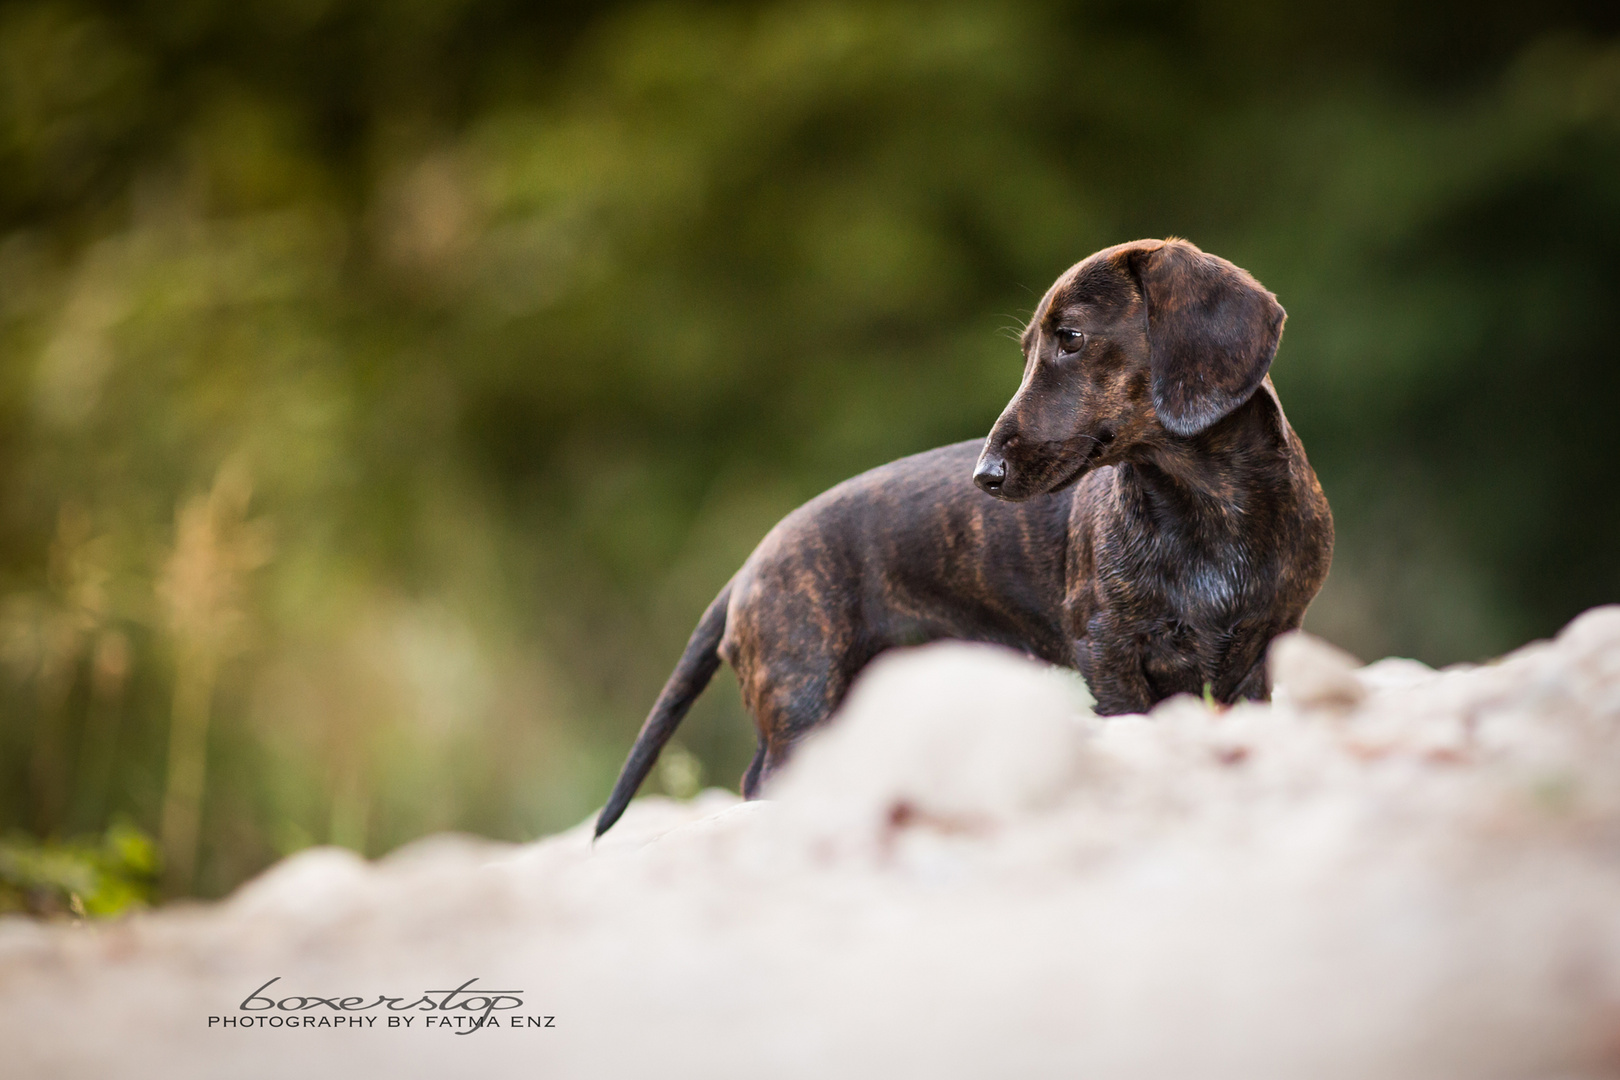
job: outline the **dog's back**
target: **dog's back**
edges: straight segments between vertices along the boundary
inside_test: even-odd
[[[986,499],[971,481],[971,469],[983,443],[973,440],[901,459],[840,484],[787,516],[761,543],[732,581],[726,631],[719,652],[737,673],[744,701],[758,723],[767,773],[801,735],[827,719],[862,666],[884,649],[946,638],[1003,644],[1059,664],[1072,664],[1072,651],[1062,626],[1066,536],[1072,500],[1061,494],[1014,505]]]

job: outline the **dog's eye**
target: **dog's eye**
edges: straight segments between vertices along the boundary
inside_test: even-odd
[[[1059,328],[1055,333],[1061,353],[1071,354],[1079,351],[1084,344],[1085,336],[1082,332],[1068,328]]]

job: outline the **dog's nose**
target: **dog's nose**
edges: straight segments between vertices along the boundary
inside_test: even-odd
[[[1006,463],[1001,457],[985,453],[977,463],[973,476],[974,482],[984,491],[991,494],[999,494],[1006,477]]]

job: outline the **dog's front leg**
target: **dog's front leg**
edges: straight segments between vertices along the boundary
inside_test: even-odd
[[[1075,642],[1076,667],[1086,679],[1096,703],[1095,712],[1103,716],[1146,713],[1156,701],[1146,675],[1141,652],[1130,644],[1123,635],[1116,631],[1105,635],[1092,634]]]
[[[1264,702],[1270,700],[1271,688],[1265,655],[1263,651],[1261,656],[1237,687],[1230,700],[1234,702],[1245,700]]]

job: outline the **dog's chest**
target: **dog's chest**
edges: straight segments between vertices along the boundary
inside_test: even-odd
[[[1182,536],[1149,530],[1122,530],[1119,534],[1104,537],[1096,549],[1096,587],[1102,603],[1132,620],[1166,620],[1218,632],[1269,604],[1265,565],[1269,560],[1258,556],[1245,537],[1235,535],[1197,542]]]
[[[1269,621],[1276,590],[1268,584],[1264,562],[1240,542],[1206,546],[1156,542],[1151,538],[1101,545],[1091,594],[1098,605],[1089,628],[1114,639],[1110,642],[1092,641],[1093,646],[1114,644],[1138,655],[1146,677],[1159,693],[1200,692],[1205,682],[1222,683],[1232,667],[1249,665],[1254,660],[1245,653],[1249,627]]]

